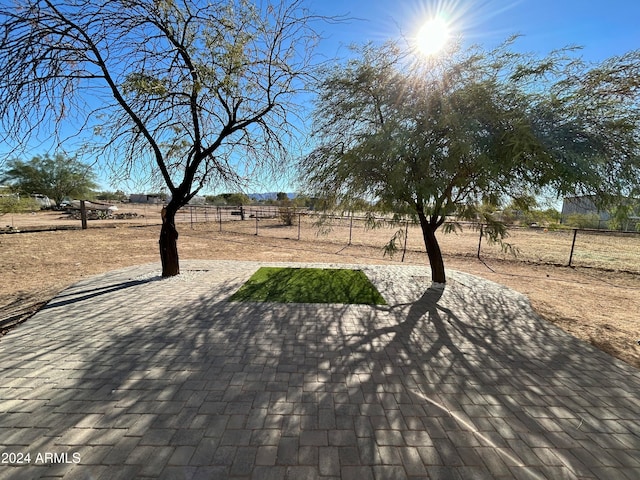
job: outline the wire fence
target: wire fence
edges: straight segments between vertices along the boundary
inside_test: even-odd
[[[195,230],[214,231],[252,235],[260,237],[289,239],[343,246],[360,246],[379,249],[381,253],[384,246],[395,236],[397,249],[393,258],[402,262],[405,255],[426,253],[419,225],[407,220],[396,222],[384,217],[368,218],[362,215],[327,215],[311,211],[268,205],[235,207],[221,206],[188,206],[179,209],[176,219],[184,229],[186,225]],[[533,263],[593,267],[603,269],[640,273],[640,233],[572,228],[551,229],[511,226],[504,245],[493,244],[481,236],[480,225],[467,223],[455,233],[444,234],[442,227],[436,234],[444,255],[463,256],[476,256],[487,259],[507,259]],[[139,226],[161,225],[160,205],[145,205],[129,204],[118,210],[132,218],[95,220],[90,226],[124,225]],[[50,212],[51,219],[44,225],[39,217],[25,216],[24,225],[16,223],[6,229],[6,233],[72,228],[79,228],[79,221],[68,216],[61,217],[61,212]]]
[[[421,228],[411,220],[394,221],[384,217],[369,217],[354,215],[329,215],[275,206],[220,207],[198,206],[187,206],[178,213],[177,221],[190,224],[191,228],[203,228],[201,224],[207,224],[206,228],[224,232],[253,235],[265,237],[358,246],[374,247],[382,249],[394,238],[396,247],[394,258],[402,260],[407,252],[425,252]],[[503,244],[491,243],[481,233],[480,224],[460,223],[462,229],[446,235],[442,229],[436,234],[444,255],[477,256],[482,258],[515,259],[526,262],[588,267],[640,273],[640,234],[633,232],[624,233],[612,231],[566,228],[551,230],[539,227],[511,226]]]

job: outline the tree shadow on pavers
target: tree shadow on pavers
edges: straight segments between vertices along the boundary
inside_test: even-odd
[[[42,309],[44,310],[61,307],[74,303],[88,300],[92,300],[100,296],[110,294],[124,289],[136,287],[151,282],[160,281],[165,280],[160,276],[156,276],[151,278],[136,280],[122,281],[99,287],[80,290],[73,290],[68,293],[59,294]]]
[[[639,474],[640,464],[633,456],[638,453],[637,420],[629,416],[638,407],[633,392],[640,384],[636,372],[545,322],[533,313],[525,297],[494,286],[488,290],[471,286],[457,285],[444,291],[428,290],[420,300],[390,312],[398,321],[390,326],[380,326],[379,316],[363,326],[362,333],[351,336],[345,347],[349,360],[340,367],[345,373],[354,370],[354,358],[377,345],[375,360],[369,354],[355,368],[365,371],[372,382],[359,388],[383,393],[392,406],[401,397],[409,407],[400,404],[397,414],[406,446],[417,438],[412,429],[426,428],[422,448],[408,450],[415,459],[415,474],[429,470],[429,462],[449,468],[454,467],[462,478],[528,475],[534,478],[592,476],[605,473],[607,468],[621,466]],[[619,420],[614,413],[616,402],[620,402],[622,415]],[[623,434],[626,442],[616,442],[617,434]],[[616,391],[608,393],[606,384]],[[635,450],[631,456],[624,448]],[[380,452],[380,438],[375,444]],[[629,383],[629,373],[635,374]]]
[[[79,465],[56,464],[45,468],[7,467],[15,479],[65,473],[72,478],[182,478],[243,476],[257,478],[308,478],[314,476],[422,475],[472,478],[525,475],[550,478],[583,476],[585,445],[598,456],[597,462],[617,462],[632,471],[637,438],[629,429],[638,423],[627,416],[628,425],[614,419],[615,397],[622,396],[630,413],[640,383],[624,369],[617,371],[593,349],[576,341],[534,316],[523,296],[456,283],[442,292],[429,290],[415,302],[389,306],[235,303],[225,301],[238,286],[237,282],[212,285],[211,291],[179,300],[159,283],[141,285],[137,301],[114,294],[109,303],[115,311],[82,311],[82,302],[67,306],[66,322],[75,315],[93,315],[82,332],[56,336],[51,350],[38,358],[30,380],[41,379],[40,386],[19,394],[0,414],[0,425],[11,431],[0,443],[5,447],[81,454]],[[160,314],[144,312],[148,301],[166,305]]]
[[[154,446],[162,447],[156,438],[144,438],[142,450],[135,450],[140,431],[146,431],[158,417],[176,416],[182,401],[172,401],[183,383],[182,376],[188,377],[191,371],[200,371],[208,365],[206,352],[219,346],[208,334],[209,320],[202,317],[203,306],[189,306],[193,300],[186,291],[183,299],[174,297],[166,282],[143,282],[129,288],[108,288],[110,293],[97,302],[87,297],[41,312],[31,322],[12,334],[2,346],[2,375],[0,411],[0,451],[32,451],[30,465],[1,466],[0,478],[37,478],[64,473],[75,478],[117,478],[118,471],[106,466],[119,464],[123,477],[134,478],[137,470],[154,477],[149,455]],[[229,296],[238,283],[213,285],[216,292],[203,301],[207,304]],[[125,464],[130,455],[147,455],[146,459],[130,459],[130,465]],[[73,453],[81,456],[80,464],[75,466]],[[58,455],[36,458],[36,453]],[[193,313],[201,317],[190,322]]]
[[[389,307],[296,305],[292,306],[255,304],[239,311],[222,304],[216,304],[216,332],[230,349],[217,369],[207,371],[216,375],[215,389],[199,407],[199,421],[216,426],[207,433],[208,442],[188,462],[212,465],[225,474],[299,478],[305,467],[320,475],[346,476],[355,469],[386,476],[400,466],[407,475],[457,474],[460,478],[523,475],[552,478],[592,475],[596,469],[621,464],[633,470],[638,463],[623,449],[637,446],[631,425],[604,421],[597,413],[606,405],[615,405],[590,390],[608,380],[609,359],[533,315],[526,298],[505,289],[472,284],[458,284],[443,292],[428,290],[417,302]],[[635,389],[624,383],[630,413]],[[614,444],[612,434],[623,434],[627,442]],[[625,372],[618,372],[616,387],[621,387]],[[598,459],[594,464],[586,460],[594,454]]]

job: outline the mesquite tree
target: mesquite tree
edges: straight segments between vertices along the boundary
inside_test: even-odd
[[[0,12],[3,25],[0,37],[0,118],[5,133],[3,142],[16,148],[27,147],[32,139],[50,135],[62,148],[70,142],[79,142],[117,174],[155,174],[168,189],[172,197],[163,211],[160,244],[163,277],[179,274],[179,269],[175,213],[209,182],[241,183],[247,173],[257,168],[277,168],[286,156],[290,131],[297,125],[295,95],[304,90],[316,37],[311,24],[317,19],[309,14],[298,0],[254,3],[248,0],[209,2],[194,0],[23,0],[1,3]]]
[[[33,157],[29,162],[17,159],[10,159],[7,163],[7,167],[4,173],[0,172],[0,182],[8,182],[14,191],[28,195],[37,193],[46,195],[59,205],[66,197],[84,198],[92,192],[97,186],[95,182],[95,175],[90,166],[61,154],[52,157],[48,155]]]
[[[507,232],[504,225],[482,208],[503,198],[534,195],[548,187],[561,194],[573,191],[615,193],[638,182],[638,80],[632,73],[638,69],[638,54],[604,63],[595,70],[573,57],[570,50],[558,51],[542,59],[513,52],[511,40],[493,51],[453,48],[439,56],[420,60],[411,51],[392,43],[381,47],[365,46],[349,62],[327,69],[320,78],[315,115],[317,146],[301,163],[302,177],[312,195],[337,198],[341,202],[365,198],[391,211],[408,213],[419,220],[434,282],[446,283],[445,267],[435,232],[448,220],[468,219],[489,223],[486,233],[499,242]]]

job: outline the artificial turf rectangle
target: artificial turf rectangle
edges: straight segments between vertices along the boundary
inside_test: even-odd
[[[296,268],[260,267],[240,289],[231,296],[230,301],[272,302],[287,303],[330,303],[353,304],[375,304],[386,305],[385,300],[361,270],[344,269]]]

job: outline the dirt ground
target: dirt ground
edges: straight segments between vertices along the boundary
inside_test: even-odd
[[[446,268],[471,273],[508,286],[527,295],[535,309],[541,316],[579,338],[640,369],[640,327],[637,316],[640,311],[640,275],[592,268],[573,268],[534,264],[504,259],[479,260],[471,256],[445,255]],[[158,225],[131,226],[124,223],[108,226],[103,222],[98,229],[91,222],[88,230],[68,230],[0,235],[0,319],[24,320],[58,292],[84,277],[128,266],[158,262]],[[182,259],[233,259],[244,260],[355,263],[399,263],[399,258],[384,257],[380,248],[353,245],[348,247],[324,242],[276,238],[218,231],[216,223],[197,225],[192,230],[187,224],[180,227],[179,250]],[[404,263],[421,264],[426,263],[426,254],[408,251]],[[0,223],[11,224],[6,215]]]

